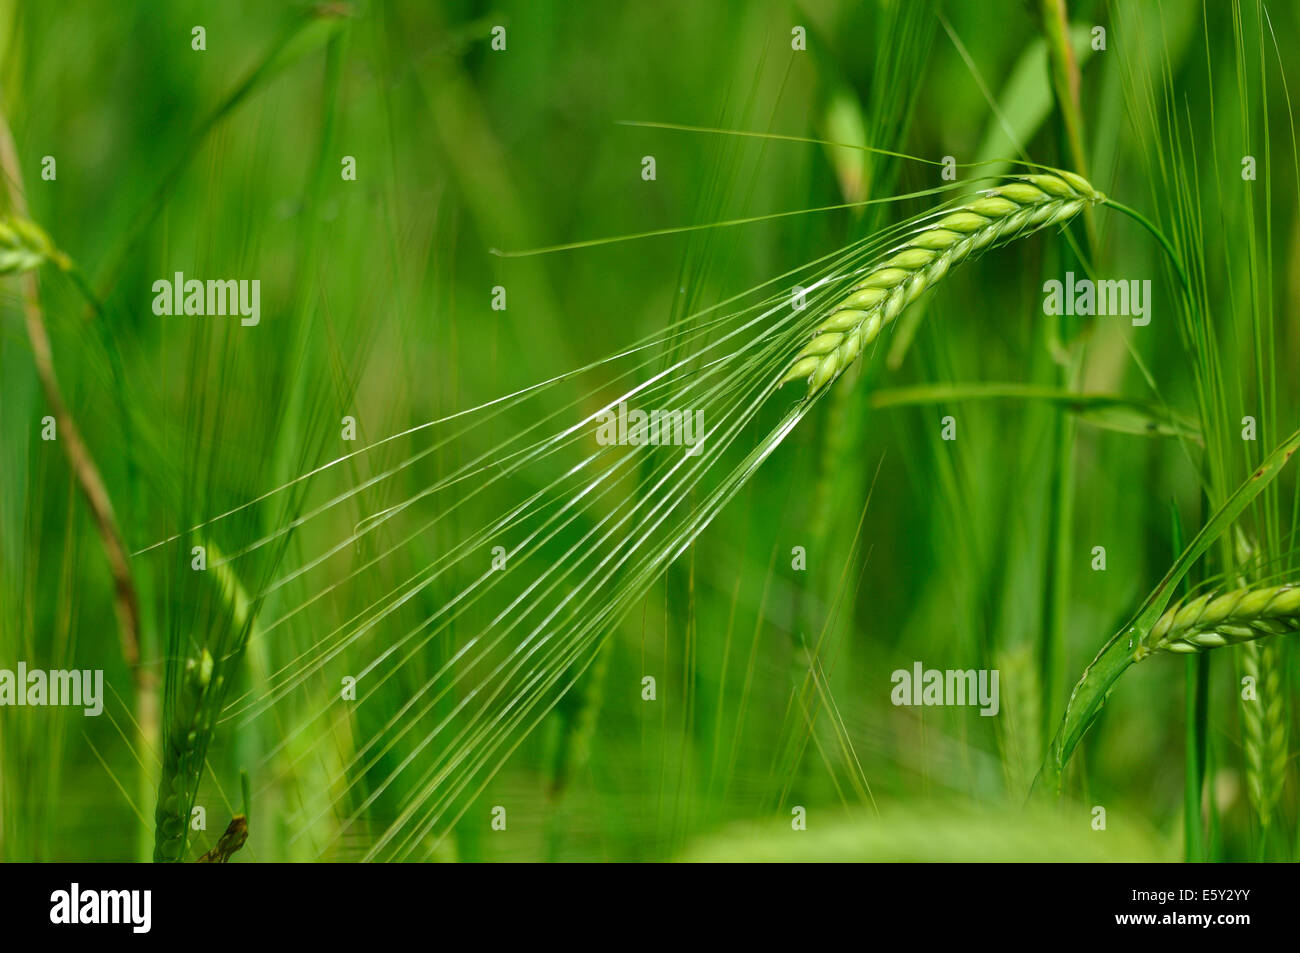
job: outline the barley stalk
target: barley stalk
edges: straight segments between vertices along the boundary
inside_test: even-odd
[[[1155,652],[1186,654],[1300,630],[1300,587],[1283,585],[1274,587],[1244,588],[1221,594],[1208,593],[1170,608],[1161,616],[1136,652],[1135,659],[1139,660]]]
[[[1058,170],[1050,174],[1029,174],[983,192],[977,199],[940,213],[874,267],[832,308],[815,330],[813,339],[795,356],[781,383],[807,378],[811,395],[834,381],[899,314],[952,268],[979,251],[998,246],[1051,225],[1066,222],[1086,207],[1102,202],[1105,197],[1080,176]]]
[[[155,817],[156,826],[154,862],[180,860],[185,850],[191,808],[196,795],[206,752],[206,742],[214,715],[213,657],[205,648],[198,659],[187,659],[184,674],[168,726],[164,745],[164,763]]]

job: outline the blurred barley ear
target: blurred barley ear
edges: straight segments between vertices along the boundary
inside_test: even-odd
[[[1239,654],[1239,674],[1252,680],[1255,697],[1245,698],[1244,685],[1240,695],[1241,730],[1247,793],[1261,831],[1260,849],[1264,850],[1274,819],[1274,811],[1285,783],[1288,737],[1283,675],[1285,663],[1281,645],[1275,641],[1250,641],[1243,645]],[[1239,584],[1243,588],[1249,585],[1249,576],[1259,573],[1262,563],[1257,542],[1238,526],[1234,539],[1234,552]]]
[[[1242,725],[1248,795],[1262,828],[1267,829],[1272,826],[1275,809],[1284,785],[1287,762],[1287,728],[1284,709],[1283,659],[1280,645],[1275,642],[1249,642],[1241,648],[1241,672],[1254,680],[1256,699],[1242,701]]]
[[[214,659],[205,648],[198,657],[187,660],[182,683],[170,708],[163,762],[163,772],[155,814],[156,832],[154,862],[182,860],[187,841],[190,812],[197,791],[206,753],[206,743],[215,715],[213,684]]]

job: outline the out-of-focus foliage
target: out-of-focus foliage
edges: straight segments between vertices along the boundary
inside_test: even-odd
[[[1155,5],[1069,4],[1090,180],[1167,229],[1207,303],[1212,335],[1188,337],[1175,275],[1153,237],[1109,209],[1095,209],[1096,248],[1081,228],[1033,237],[956,269],[809,415],[653,587],[549,693],[541,725],[504,731],[500,769],[459,791],[438,824],[402,828],[408,857],[446,859],[1165,859],[1184,855],[1184,662],[1154,658],[1125,675],[1075,761],[1059,812],[1023,816],[1019,809],[1067,699],[1044,683],[1043,636],[1060,622],[1059,667],[1069,684],[1160,578],[1186,537],[1298,420],[1300,222],[1288,52],[1300,31],[1295,5],[1174,1]],[[29,211],[104,303],[96,315],[70,275],[45,267],[39,289],[60,386],[107,486],[128,548],[138,552],[357,449],[590,364],[789,271],[772,294],[800,283],[801,268],[939,200],[849,207],[640,238],[646,232],[840,205],[940,187],[945,156],[965,181],[989,158],[1071,167],[1041,27],[1025,5],[818,0],[799,3],[356,2],[316,11],[295,3],[0,2],[0,89]],[[484,525],[564,475],[548,463],[501,484],[488,471],[427,499],[424,490],[553,414],[552,429],[594,412],[631,383],[601,364],[522,403],[466,417],[438,450],[369,485],[434,441],[414,435],[383,444],[203,531],[131,558],[142,609],[141,647],[168,711],[187,657],[212,644],[229,649],[227,715],[217,723],[198,795],[208,826],[190,837],[190,860],[210,849],[240,806],[239,770],[251,775],[249,839],[234,861],[365,857],[432,779],[434,745],[389,730],[413,714],[472,730],[458,706],[477,685],[473,637],[501,606],[479,604],[437,639],[402,641],[474,579],[441,577],[354,643],[337,635]],[[141,743],[136,684],[120,653],[112,578],[60,443],[41,438],[48,407],[33,363],[18,280],[2,281],[0,302],[0,667],[104,669],[106,713],[89,719],[77,709],[0,707],[0,858],[124,860],[149,856],[161,751]],[[1294,759],[1267,831],[1247,798],[1239,658],[1232,649],[1210,659],[1206,775],[1209,857],[1293,859],[1297,839]],[[1151,280],[1150,323],[1045,316],[1043,282],[1084,273],[1081,250],[1096,277]],[[259,278],[261,321],[154,314],[154,281]],[[894,705],[892,672],[925,668],[1000,672],[1000,710]],[[1262,551],[1258,579],[1292,579],[1295,473],[1286,473],[1244,526]],[[1282,644],[1274,660],[1281,724],[1292,725],[1296,649]],[[241,550],[363,483],[343,504],[246,555]],[[562,560],[593,526],[583,518],[564,528],[538,560]],[[522,258],[490,254],[621,235],[629,240]],[[191,544],[232,556],[226,575],[192,572]],[[629,120],[778,134],[792,139],[739,137],[628,124]],[[775,421],[801,394],[783,389],[763,411]],[[461,675],[444,695],[421,691],[439,670]],[[342,679],[358,676],[363,705],[340,699]],[[1217,549],[1192,582],[1226,572]],[[381,678],[362,674],[390,646]],[[924,161],[844,149],[858,144]]]

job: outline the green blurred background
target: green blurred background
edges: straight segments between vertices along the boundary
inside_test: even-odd
[[[1107,208],[1063,234],[1040,234],[960,268],[906,313],[866,365],[843,378],[692,546],[574,668],[575,683],[533,731],[510,730],[495,773],[407,846],[402,858],[479,860],[822,859],[1293,859],[1297,852],[1292,645],[1270,654],[1270,743],[1285,765],[1267,805],[1252,797],[1237,648],[1207,661],[1203,818],[1188,825],[1187,694],[1196,663],[1157,657],[1128,673],[1073,762],[1062,803],[1042,813],[1021,808],[1075,678],[1151,589],[1214,507],[1297,422],[1297,156],[1285,68],[1300,25],[1295,5],[1068,2],[1069,39],[1052,38],[1050,3],[803,2],[276,4],[0,2],[0,81],[30,215],[76,263],[104,306],[96,314],[67,276],[47,267],[39,288],[60,385],[134,552],[250,500],[344,453],[589,364],[936,202],[852,203],[941,186],[939,160],[1026,159],[1084,172],[1098,188],[1160,221],[1190,265],[1211,332],[1195,339],[1173,274],[1152,237]],[[59,443],[40,439],[46,407],[15,281],[0,286],[0,666],[103,668],[112,693],[102,718],[58,709],[0,709],[0,858],[18,860],[147,858],[151,846],[160,739],[186,657],[252,635],[229,667],[231,712],[216,728],[197,802],[208,814],[187,855],[205,852],[241,804],[239,771],[250,775],[250,839],[237,861],[367,857],[419,789],[431,748],[406,735],[362,767],[356,759],[432,673],[472,643],[469,619],[405,659],[360,707],[339,703],[337,686],[473,578],[442,578],[374,631],[314,665],[340,625],[558,475],[549,471],[436,496],[268,594],[251,621],[231,606],[329,551],[363,522],[553,414],[566,426],[619,392],[602,364],[496,416],[472,415],[438,451],[239,560],[216,586],[188,571],[190,538],[131,558],[141,604],[141,652],[162,705],[152,741],[121,646],[103,545]],[[231,554],[431,444],[419,435],[392,441],[202,532],[198,541]],[[1100,275],[1153,280],[1152,324],[1043,316],[1042,282],[1083,265]],[[153,315],[151,284],[174,274],[261,280],[261,324]],[[894,707],[889,673],[919,661],[929,668],[999,670],[1002,709]],[[1289,472],[1240,525],[1275,581],[1291,578],[1295,477]],[[964,385],[993,382],[1130,398],[1192,421],[1180,439],[1146,414],[1036,398],[970,399]],[[515,258],[489,253],[826,207],[847,207]],[[1051,69],[1067,45],[1079,71],[1078,142]],[[629,120],[793,136],[759,139],[625,125]],[[1192,582],[1233,572],[1216,549]],[[447,499],[465,501],[431,532],[417,532]],[[471,671],[432,715],[474,688]],[[815,142],[906,152],[921,162]],[[1258,157],[1258,179],[1242,181],[1242,156]],[[355,416],[358,443],[340,440],[343,417]],[[1258,420],[1258,440],[1240,439],[1244,415]],[[958,440],[940,439],[943,416],[956,417]],[[507,288],[507,310],[492,310],[492,287]]]

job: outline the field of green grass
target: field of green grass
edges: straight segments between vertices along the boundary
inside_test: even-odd
[[[0,1],[0,860],[311,861],[1293,861],[1300,857],[1297,697],[1300,481],[1290,455],[1300,444],[1300,163],[1293,98],[1300,6],[1256,0],[822,0],[205,2]]]

